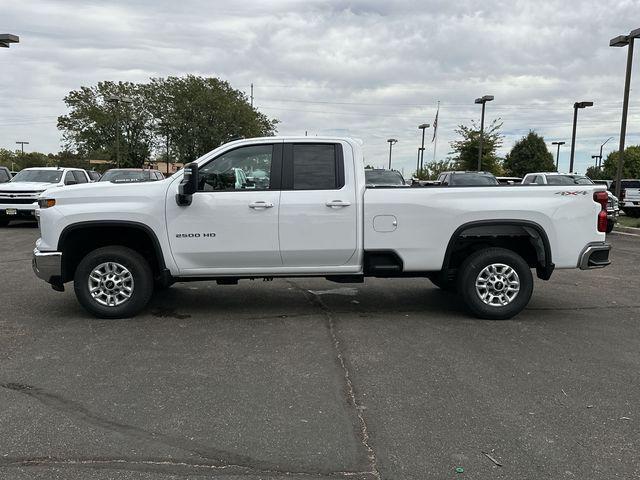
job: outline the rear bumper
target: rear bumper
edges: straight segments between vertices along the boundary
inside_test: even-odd
[[[610,264],[609,253],[611,248],[610,244],[603,242],[599,242],[597,243],[592,243],[586,246],[582,252],[579,259],[578,266],[579,268],[584,270],[589,269],[602,268]]]
[[[33,253],[32,264],[33,270],[37,277],[53,285],[62,285],[62,252],[41,252],[37,249],[34,249]]]

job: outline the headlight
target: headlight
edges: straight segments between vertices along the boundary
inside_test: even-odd
[[[38,204],[41,209],[49,208],[55,206],[56,202],[55,199],[50,199],[44,198],[38,200]]]

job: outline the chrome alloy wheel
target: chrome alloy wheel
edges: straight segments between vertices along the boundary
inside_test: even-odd
[[[476,292],[479,298],[486,304],[490,306],[499,307],[508,305],[514,300],[520,290],[520,280],[516,271],[511,267],[505,264],[499,263],[495,263],[487,266],[478,274],[475,284]]]
[[[134,290],[134,282],[132,274],[127,268],[120,264],[115,262],[107,262],[98,265],[90,274],[88,280],[89,293],[94,300],[100,304],[109,307],[113,307],[121,305],[130,299]]]

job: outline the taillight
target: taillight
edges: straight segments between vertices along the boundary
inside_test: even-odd
[[[597,223],[597,228],[599,232],[606,232],[607,228],[607,211],[608,195],[606,191],[597,191],[593,193],[593,198],[595,202],[601,204],[601,210],[598,214]]]

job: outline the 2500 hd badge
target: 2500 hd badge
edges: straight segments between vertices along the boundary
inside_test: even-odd
[[[176,238],[190,238],[211,237],[216,237],[216,234],[211,232],[212,233],[178,233],[176,234]]]

